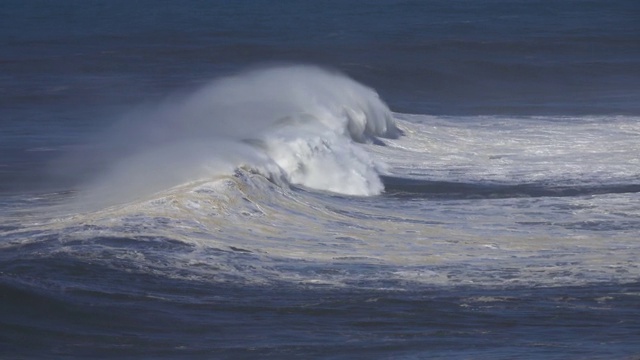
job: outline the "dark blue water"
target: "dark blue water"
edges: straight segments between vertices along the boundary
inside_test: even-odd
[[[135,265],[115,262],[106,267],[60,254],[45,260],[41,254],[52,243],[42,242],[39,249],[23,249],[22,258],[2,252],[2,281],[0,288],[1,349],[5,358],[112,358],[131,357],[154,358],[408,358],[632,358],[638,355],[637,339],[640,328],[637,301],[640,284],[524,288],[459,286],[449,287],[408,287],[401,290],[374,290],[378,286],[399,286],[391,282],[362,284],[369,288],[338,289],[330,287],[275,282],[266,286],[238,285],[232,278],[225,283],[180,279],[139,272]],[[181,243],[156,243],[160,248],[145,243],[139,250],[149,257],[157,250],[181,252]],[[125,245],[136,246],[133,240],[103,239]],[[253,256],[237,250],[238,256]]]
[[[74,286],[68,289],[45,287],[36,292],[29,289],[44,285],[33,278],[31,283],[15,285],[5,279],[2,288],[2,351],[11,358],[120,358],[124,357],[147,358],[392,358],[411,359],[434,358],[546,358],[555,359],[578,358],[631,358],[638,353],[638,328],[637,299],[638,285],[523,289],[480,289],[471,287],[419,289],[408,289],[404,291],[340,290],[285,285],[265,287],[212,286],[208,283],[173,281],[160,277],[131,275],[86,264],[69,263],[61,259],[50,265]],[[95,287],[96,282],[110,286],[106,288]],[[600,295],[616,295],[614,300]]]
[[[30,212],[31,194],[69,189],[70,179],[51,172],[50,163],[68,151],[82,151],[89,135],[102,130],[131,109],[187,93],[214,78],[269,64],[296,63],[315,64],[335,69],[375,89],[394,112],[457,115],[640,115],[640,2],[628,0],[506,1],[258,1],[22,1],[0,1],[0,208],[0,215]],[[263,286],[245,285],[231,276],[215,283],[171,278],[159,271],[146,272],[119,261],[117,252],[102,255],[114,259],[111,265],[54,253],[64,237],[59,234],[39,235],[38,242],[20,245],[31,233],[17,222],[0,227],[0,358],[407,358],[632,358],[640,355],[639,283],[609,283],[567,287],[489,287],[456,284],[449,286],[414,286],[395,281],[353,284],[353,288],[340,289],[275,281]],[[119,246],[142,252],[148,257],[187,250],[169,239],[157,248],[141,247],[125,237]],[[430,187],[431,196],[401,183],[396,190],[410,200],[452,195]],[[554,191],[572,190],[534,186],[524,190],[543,196],[555,196]],[[471,186],[460,191],[488,197],[494,189]],[[562,196],[600,194],[608,185]],[[636,183],[617,186],[623,192],[637,193]],[[241,250],[230,249],[237,257],[250,256]],[[521,187],[508,187],[521,197]],[[308,272],[320,271],[310,262]]]
[[[96,1],[91,3],[68,1],[55,5],[45,1],[6,1],[2,3],[3,63],[3,98],[10,103],[34,97],[46,102],[76,99],[101,103],[109,101],[104,96],[141,99],[208,80],[213,76],[266,62],[306,62],[334,67],[377,89],[396,109],[442,113],[638,113],[639,44],[638,3],[631,1],[575,1],[558,2],[544,1],[441,1],[355,2],[325,1],[310,3],[294,2],[272,2],[233,3],[213,1],[159,2]]]

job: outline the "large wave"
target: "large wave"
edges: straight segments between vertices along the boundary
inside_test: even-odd
[[[378,137],[395,137],[398,133],[389,109],[374,90],[360,84],[341,74],[316,67],[299,65],[264,68],[217,80],[188,96],[149,108],[133,111],[97,141],[94,150],[75,155],[71,167],[64,171],[80,173],[79,168],[100,168],[93,172],[86,193],[91,193],[94,199],[111,202],[137,198],[180,183],[229,174],[241,166],[278,182],[351,195],[375,195],[384,189],[378,174],[381,166],[354,142],[372,142]]]

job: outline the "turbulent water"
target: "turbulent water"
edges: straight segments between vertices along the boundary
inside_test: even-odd
[[[225,4],[221,2],[67,2],[60,4],[9,1],[0,5],[2,19],[0,171],[0,358],[633,358],[640,355],[640,242],[640,89],[640,28],[634,16],[639,7],[631,1],[504,2],[354,2]]]

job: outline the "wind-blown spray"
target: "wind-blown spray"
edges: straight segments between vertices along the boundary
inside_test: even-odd
[[[215,81],[180,101],[166,102],[154,108],[130,114],[101,140],[97,152],[87,157],[102,159],[103,169],[94,174],[87,191],[95,197],[117,202],[140,197],[181,183],[227,174],[242,166],[278,181],[350,195],[371,195],[380,193],[384,188],[378,176],[379,166],[353,142],[366,142],[378,137],[394,137],[398,132],[388,108],[374,91],[340,74],[309,66],[287,66],[252,71]],[[95,161],[76,157],[80,164]]]

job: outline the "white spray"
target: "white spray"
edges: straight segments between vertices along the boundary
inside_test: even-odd
[[[93,175],[87,192],[99,197],[119,202],[148,195],[160,190],[186,182],[228,174],[240,166],[245,166],[268,177],[316,189],[352,195],[374,195],[384,190],[378,175],[378,167],[363,150],[353,142],[366,142],[376,137],[395,137],[397,131],[389,109],[379,98],[376,92],[340,74],[309,66],[286,66],[252,71],[215,81],[186,98],[130,114],[101,140],[97,152],[73,158],[75,165],[80,168],[94,161],[100,161],[102,170]]]

